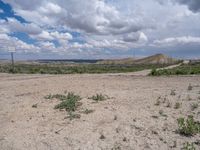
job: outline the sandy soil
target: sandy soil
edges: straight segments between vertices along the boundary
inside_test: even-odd
[[[183,143],[188,142],[193,142],[200,143],[200,135],[196,135],[192,137],[187,137],[179,135],[176,131],[178,127],[177,122],[177,117],[185,117],[192,114],[196,120],[200,120],[200,108],[192,111],[190,105],[193,103],[200,103],[200,76],[164,77],[151,77],[128,75],[118,74],[86,75],[16,75],[0,74],[0,150],[7,150],[80,150],[141,150],[145,149],[158,150],[179,149],[183,147]],[[60,102],[56,99],[48,100],[43,97],[49,94],[62,94],[66,91],[72,91],[81,96],[83,105],[76,112],[81,114],[81,118],[72,120],[66,119],[67,111],[54,110],[54,106]],[[97,93],[107,94],[111,98],[95,104],[89,97]],[[86,109],[91,109],[95,112],[88,114],[83,114],[82,111]],[[176,101],[182,104],[178,110],[174,108]],[[190,82],[193,87],[192,91],[188,91],[188,86]],[[160,102],[159,106],[154,105],[159,97]],[[170,94],[172,90],[176,90],[174,96]],[[37,103],[37,109],[31,106]],[[198,150],[200,145],[195,145]],[[170,103],[170,107],[166,106]]]

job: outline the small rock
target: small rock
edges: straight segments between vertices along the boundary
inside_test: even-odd
[[[102,134],[100,137],[101,140],[105,139],[106,137]]]
[[[153,130],[152,129],[152,134],[158,135],[157,134],[159,133],[157,131]]]
[[[120,129],[118,128],[116,128],[116,133],[119,133]]]
[[[37,108],[37,104],[33,104],[32,107],[33,108]]]
[[[123,141],[126,142],[127,140],[126,136],[125,138],[124,136]]]

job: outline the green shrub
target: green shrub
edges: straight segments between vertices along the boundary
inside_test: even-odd
[[[200,124],[199,122],[195,122],[193,118],[193,116],[188,116],[188,117],[187,119],[181,118],[177,119],[178,123],[178,130],[180,134],[187,136],[191,136],[200,132]]]
[[[45,74],[46,73],[45,70],[41,69],[39,71],[40,74]]]
[[[80,97],[79,95],[76,95],[72,92],[70,92],[66,95],[68,96],[57,94],[58,95],[54,95],[50,98],[56,98],[62,101],[61,103],[55,106],[55,109],[65,109],[67,111],[72,112],[70,111],[74,111],[78,108],[77,107],[81,105],[81,103],[79,102],[81,98]]]
[[[154,76],[158,75],[156,69],[152,69],[150,75]]]

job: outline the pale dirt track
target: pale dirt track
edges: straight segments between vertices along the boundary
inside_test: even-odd
[[[200,120],[200,108],[192,111],[190,105],[193,103],[199,103],[200,80],[200,76],[164,77],[150,77],[118,74],[68,75],[16,75],[0,74],[0,150],[53,150],[106,150],[116,149],[127,150],[139,150],[146,149],[157,150],[180,149],[185,142],[198,142],[200,136],[196,135],[193,137],[185,137],[176,133],[177,125],[177,118],[193,114],[196,120]],[[54,106],[60,102],[56,99],[50,100],[43,99],[45,95],[52,94],[62,94],[66,91],[72,91],[81,96],[83,104],[79,110],[81,118],[73,120],[65,119],[67,112],[63,111],[55,110]],[[98,103],[94,103],[87,98],[97,93],[102,93],[107,95],[112,98]],[[86,109],[91,109],[95,110],[92,114],[84,114],[80,112]],[[173,109],[176,102],[181,102],[181,109]],[[161,105],[155,106],[156,100],[160,96]],[[189,83],[195,87],[190,91],[187,90]],[[176,96],[170,95],[172,89],[176,90]],[[37,104],[37,108],[32,108],[32,104]],[[166,116],[159,114],[161,109]],[[101,134],[105,136],[105,139],[100,139]],[[169,101],[172,107],[166,107]],[[198,145],[195,145],[198,150]]]

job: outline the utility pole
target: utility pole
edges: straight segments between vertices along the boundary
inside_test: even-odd
[[[15,70],[14,63],[14,57],[15,47],[13,46],[9,46],[8,49],[11,55],[11,68],[13,74],[14,72],[14,68]]]
[[[13,73],[14,71],[14,59],[13,52],[11,52],[11,57],[12,67]]]

